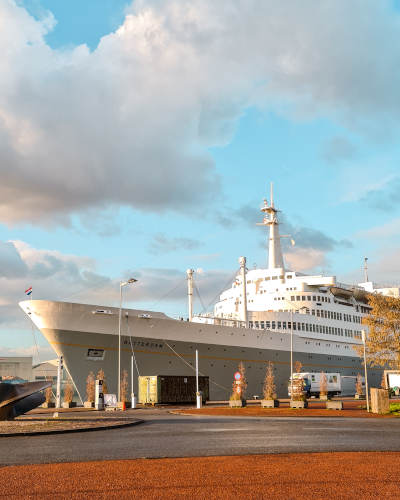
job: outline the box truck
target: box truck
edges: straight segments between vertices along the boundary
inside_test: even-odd
[[[326,375],[328,384],[328,397],[333,397],[334,395],[347,396],[354,396],[355,394],[356,376],[343,376],[339,373],[323,373]],[[304,373],[294,373],[294,380],[301,378],[303,379],[303,389],[302,394],[307,396],[308,398],[312,396],[319,397],[320,393],[320,387],[321,373],[302,372]],[[288,383],[288,394],[291,398],[291,385],[289,380]],[[365,379],[363,376],[362,383],[365,393]]]

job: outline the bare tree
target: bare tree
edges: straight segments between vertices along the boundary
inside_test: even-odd
[[[236,400],[245,399],[245,395],[247,387],[247,381],[245,375],[245,367],[242,361],[239,363],[238,372],[240,373],[241,377],[239,383],[234,382],[232,386],[232,394],[230,398],[232,400]],[[240,392],[236,389],[240,386]]]
[[[128,392],[129,386],[128,379],[128,375],[125,369],[121,372],[120,388],[121,402],[127,402],[128,400]]]
[[[356,380],[356,384],[355,388],[356,390],[356,394],[361,395],[365,394],[364,393],[362,382],[362,374],[358,372]]]
[[[49,386],[45,391],[46,403],[50,403],[52,402],[53,396],[52,386]],[[48,381],[52,381],[53,383],[53,379],[51,376],[47,376],[46,379]]]
[[[95,384],[94,375],[92,371],[91,370],[87,378],[86,395],[86,401],[89,402],[94,402],[95,400]]]
[[[63,398],[65,403],[71,403],[74,395],[74,389],[71,378],[68,378],[67,382],[64,389],[64,398]]]
[[[304,379],[299,375],[302,371],[302,365],[300,361],[296,360],[294,365],[295,373],[297,374],[296,378],[294,374],[292,376],[292,399],[295,401],[302,401],[306,399],[303,393]]]
[[[277,398],[275,381],[275,377],[273,369],[273,365],[270,361],[267,366],[266,376],[265,377],[263,387],[263,396],[265,400],[276,400]]]
[[[108,389],[106,383],[106,378],[103,370],[101,369],[100,369],[96,378],[98,379],[96,380],[102,380],[103,382],[102,386],[103,390],[103,394],[108,394]]]
[[[328,394],[329,389],[328,380],[326,375],[322,370],[321,373],[319,385],[320,391],[320,395],[325,396]]]

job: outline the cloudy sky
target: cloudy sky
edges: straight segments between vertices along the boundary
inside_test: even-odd
[[[369,277],[376,282],[400,282],[400,147],[400,1],[396,0],[289,0],[285,2],[249,0],[137,0],[131,3],[112,0],[0,0],[0,355],[35,354],[29,322],[17,305],[27,288],[33,285],[35,298],[113,305],[117,302],[119,277],[136,277],[138,282],[123,292],[126,305],[186,314],[185,269],[195,268],[195,281],[205,306],[212,301],[238,267],[238,256],[247,256],[249,267],[267,265],[266,229],[253,224],[262,220],[259,206],[274,181],[275,202],[282,211],[283,232],[297,241],[293,248],[283,241],[286,262],[291,269],[335,275],[342,282],[355,283],[364,281],[363,264],[364,250],[369,258]],[[36,333],[44,358],[54,357],[41,333]]]

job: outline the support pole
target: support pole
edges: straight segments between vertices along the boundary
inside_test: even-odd
[[[291,401],[293,401],[293,309],[291,309],[291,373],[290,377],[291,397]]]
[[[138,394],[134,393],[134,359],[132,355],[131,360],[131,408],[134,409],[137,407],[137,395]]]
[[[118,350],[118,375],[117,379],[118,397],[118,402],[120,402],[120,384],[121,364],[121,317],[122,297],[122,283],[120,283],[120,294],[119,315],[119,329]]]
[[[364,348],[364,357],[365,377],[366,396],[367,408],[367,412],[369,412],[369,400],[368,387],[367,372],[366,353],[366,331],[364,330],[362,330],[362,340]]]
[[[247,302],[246,281],[246,258],[241,256],[239,259],[240,268],[240,272],[242,281],[242,315],[242,320],[245,328],[247,328],[248,324],[247,319]]]
[[[199,391],[198,369],[198,350],[196,350],[196,408],[198,409],[202,408],[202,392]]]
[[[58,359],[57,379],[56,399],[56,405],[57,409],[62,407],[61,402],[61,380],[62,360],[62,356],[59,356]]]
[[[193,275],[194,271],[193,269],[189,269],[187,270],[188,288],[188,309],[189,321],[191,322],[193,319]]]

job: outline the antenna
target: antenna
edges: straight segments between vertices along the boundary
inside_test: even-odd
[[[274,207],[273,198],[273,182],[271,182],[271,188],[270,203],[271,207]]]
[[[365,281],[367,284],[368,280],[367,263],[368,258],[367,258],[364,250],[364,261],[365,277]]]

